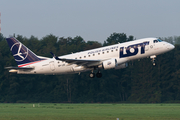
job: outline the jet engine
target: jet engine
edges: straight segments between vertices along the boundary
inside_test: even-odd
[[[122,63],[124,64],[119,64],[114,68],[117,69],[122,69],[128,67],[128,63]]]
[[[108,60],[107,60],[102,63],[102,65],[105,70],[115,68],[117,65],[117,60],[113,58]]]
[[[114,58],[107,60],[102,63],[102,65],[99,65],[98,68],[103,68],[105,70],[115,68],[115,69],[119,69],[126,68],[128,65],[129,64],[125,62],[127,62],[127,59],[117,59]]]

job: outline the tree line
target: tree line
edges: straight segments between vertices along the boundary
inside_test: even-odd
[[[89,78],[89,72],[81,73],[80,75],[76,74],[68,75],[22,75],[12,74],[3,68],[10,66],[16,66],[16,63],[14,59],[7,43],[3,34],[0,34],[0,102],[12,103],[21,102],[53,102],[57,103],[61,102],[82,103],[112,103],[116,102],[143,103],[152,103],[175,102],[180,102],[180,36],[170,37],[161,39],[169,42],[175,44],[175,49],[171,51],[161,55],[157,56],[156,61],[157,65],[153,66],[151,61],[148,57],[140,60],[135,60],[128,63],[128,67],[124,69],[114,70],[115,69],[107,70],[102,70],[103,76],[102,78],[95,78],[93,79]],[[86,41],[80,36],[64,38],[65,37],[58,37],[51,34],[39,39],[36,37],[32,36],[29,38],[24,37],[21,35],[14,36],[31,50],[38,55],[52,58],[51,51],[59,56],[63,55],[91,49],[123,42],[130,41],[136,39],[132,36],[128,36],[124,33],[113,33],[102,43],[95,41]]]

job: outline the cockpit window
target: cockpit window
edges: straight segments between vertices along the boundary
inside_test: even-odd
[[[152,42],[157,43],[158,43],[158,40],[155,40]]]
[[[155,43],[162,42],[162,40],[158,39],[153,41]]]
[[[158,39],[159,42],[162,42],[162,40]]]

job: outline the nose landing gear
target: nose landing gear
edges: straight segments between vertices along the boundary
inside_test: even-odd
[[[152,60],[153,65],[155,66],[156,65],[155,61],[156,55],[152,55],[154,56],[150,56],[150,57]]]

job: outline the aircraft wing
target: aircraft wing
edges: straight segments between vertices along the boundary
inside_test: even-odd
[[[76,59],[72,59],[60,58],[56,57],[58,58],[54,58],[57,60],[64,61],[70,64],[77,64],[79,66],[84,66],[88,67],[97,66],[101,64],[102,62],[102,60],[90,60]]]
[[[50,52],[56,60],[58,60],[66,62],[70,64],[70,65],[73,64],[77,64],[79,66],[91,67],[100,65],[101,64],[103,60],[89,60],[85,59],[87,60],[79,59],[74,59],[60,58],[56,56],[56,55],[51,52]]]

